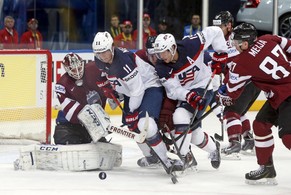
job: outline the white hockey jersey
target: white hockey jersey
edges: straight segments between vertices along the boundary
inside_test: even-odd
[[[177,51],[179,56],[176,63],[166,63],[159,60],[156,66],[156,70],[163,85],[166,88],[167,96],[172,99],[184,101],[186,100],[186,95],[191,89],[200,88],[205,88],[212,74],[211,67],[204,62],[204,57],[205,51],[211,44],[215,51],[220,52],[227,52],[227,46],[222,30],[218,27],[212,26],[210,27],[206,27],[203,31],[196,34],[190,37],[186,37],[181,41],[177,43]],[[208,89],[212,89],[211,83]]]
[[[96,64],[98,68],[102,70],[106,76],[114,90],[129,97],[129,105],[130,111],[136,110],[140,105],[142,101],[145,90],[151,87],[160,87],[161,84],[157,75],[154,67],[144,61],[139,57],[133,53],[125,49],[119,48],[114,48],[114,58],[112,64],[108,64],[103,62],[96,58],[95,59]]]

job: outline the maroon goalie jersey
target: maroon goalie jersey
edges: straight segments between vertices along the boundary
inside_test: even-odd
[[[55,86],[55,91],[57,95],[59,101],[61,105],[62,110],[64,113],[67,120],[72,123],[79,123],[77,116],[80,110],[87,104],[100,103],[104,109],[106,102],[106,98],[100,88],[96,85],[96,81],[102,80],[101,71],[97,67],[94,62],[90,62],[85,64],[83,80],[82,86],[78,86],[75,82],[76,80],[71,77],[66,73],[58,80]]]
[[[238,55],[233,61],[231,68],[229,71],[229,79],[227,83],[227,90],[228,94],[231,98],[236,99],[240,96],[246,83],[250,80],[259,88],[264,91],[266,96],[273,108],[277,109],[280,104],[288,97],[291,96],[291,62],[288,60],[291,56],[291,41],[283,37],[272,35],[265,35],[258,38],[252,46],[247,50]]]

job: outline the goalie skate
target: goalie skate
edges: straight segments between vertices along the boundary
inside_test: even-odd
[[[275,178],[276,176],[276,172],[274,168],[273,164],[269,164],[271,165],[261,165],[258,170],[251,171],[245,175],[246,181],[244,181],[248,184],[253,185],[276,185],[278,184]]]

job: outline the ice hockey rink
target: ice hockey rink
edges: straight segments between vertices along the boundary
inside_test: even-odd
[[[73,172],[32,170],[33,171],[15,171],[13,167],[13,161],[19,156],[19,145],[0,145],[0,195],[21,195],[25,194],[30,195],[87,195],[96,194],[103,195],[112,194],[117,195],[121,194],[128,195],[146,195],[153,194],[160,195],[164,194],[171,195],[184,195],[188,194],[211,195],[256,195],[260,194],[273,195],[287,195],[291,194],[291,170],[289,169],[291,162],[291,153],[283,145],[277,135],[277,129],[274,128],[275,145],[274,156],[274,160],[277,176],[278,186],[256,186],[245,184],[244,177],[245,173],[258,168],[255,156],[246,156],[242,155],[240,161],[228,160],[222,160],[219,170],[214,170],[211,166],[207,153],[195,147],[191,148],[198,162],[198,172],[189,172],[184,176],[178,178],[178,183],[174,184],[171,181],[170,176],[166,174],[163,168],[153,169],[139,168],[136,163],[137,159],[142,156],[135,142],[119,136],[120,135],[112,135],[111,143],[117,143],[123,145],[123,162],[121,166],[110,171],[106,171],[107,177],[104,181],[98,178],[100,171]],[[211,113],[203,122],[204,130],[211,135],[215,133],[220,133],[220,124],[216,117]],[[120,116],[111,116],[113,123],[120,124]],[[256,112],[250,112],[248,115],[252,121],[255,116]],[[227,145],[226,138],[222,145]]]

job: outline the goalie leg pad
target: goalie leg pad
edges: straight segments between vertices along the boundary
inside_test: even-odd
[[[35,145],[27,146],[23,147],[20,151],[20,158],[14,162],[14,166],[16,170],[29,170],[33,169],[50,170],[82,171],[99,169],[104,170],[109,170],[115,167],[121,166],[122,162],[122,146],[117,144],[98,142],[97,144],[93,144],[67,145]]]
[[[80,121],[85,127],[90,135],[94,143],[96,143],[101,137],[105,137],[108,134],[107,129],[109,127],[110,123],[110,118],[109,116],[99,104],[95,104],[91,105],[87,105],[79,112],[78,117]]]

